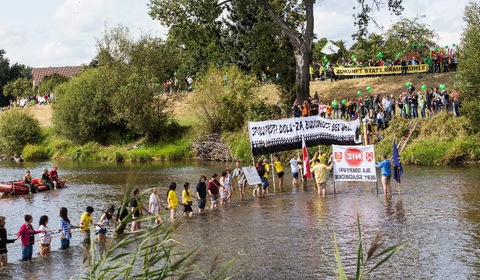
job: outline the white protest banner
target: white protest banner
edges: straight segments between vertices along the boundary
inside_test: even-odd
[[[302,137],[305,139],[306,147],[310,147],[320,145],[357,145],[361,143],[360,130],[360,123],[358,119],[354,121],[348,122],[337,119],[326,119],[319,116],[312,116],[310,117],[305,117],[266,121],[260,122],[249,122],[248,126],[253,156],[265,154],[272,154],[277,152],[298,149],[302,149]]]
[[[262,183],[257,171],[255,167],[244,167],[242,168],[246,179],[249,185],[257,185]]]
[[[375,161],[374,147],[373,145],[363,146],[342,146],[332,145],[332,153],[334,160],[334,165],[333,169],[334,173],[334,181],[377,181]]]

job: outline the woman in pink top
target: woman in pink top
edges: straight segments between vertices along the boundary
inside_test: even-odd
[[[33,226],[32,225],[33,219],[31,215],[27,214],[23,217],[25,218],[25,222],[20,228],[15,237],[15,239],[21,238],[22,254],[22,261],[24,261],[31,260],[33,252],[33,244],[35,243],[34,236],[34,235],[43,232],[39,230],[34,230]]]

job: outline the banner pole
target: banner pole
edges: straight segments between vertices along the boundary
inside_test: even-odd
[[[367,128],[367,124],[365,123],[363,123],[364,133],[365,145],[369,145],[368,140]]]
[[[401,191],[400,184],[399,179],[400,181],[398,174],[399,176],[398,169],[398,168],[395,164],[395,170],[397,181],[398,194],[400,195]]]
[[[379,193],[378,185],[378,181],[376,181],[376,187],[377,197]]]
[[[274,192],[276,192],[275,174],[274,169],[275,169],[273,160],[273,156],[271,153],[270,158],[270,159],[272,170],[272,176],[273,184]]]
[[[334,187],[334,194],[336,194],[336,187],[335,180],[333,181]]]

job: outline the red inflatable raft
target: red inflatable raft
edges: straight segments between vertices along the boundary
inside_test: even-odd
[[[2,193],[12,195],[25,195],[29,194],[29,188],[23,184],[23,181],[11,181],[7,182],[0,182],[0,193]],[[41,192],[46,191],[51,189],[46,185],[42,183],[41,178],[35,178],[31,181],[36,188],[37,192]],[[66,180],[61,180],[62,184],[58,186],[57,187],[57,188],[61,188],[65,187]]]

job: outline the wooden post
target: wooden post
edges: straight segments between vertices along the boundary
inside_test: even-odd
[[[379,193],[378,184],[378,180],[377,178],[376,185],[376,187],[377,197]]]
[[[368,140],[367,126],[366,121],[363,126],[364,128],[364,133],[365,145],[369,145]]]
[[[270,156],[270,160],[272,168],[272,176],[273,184],[274,192],[276,192],[275,174],[274,169],[275,169],[273,160],[273,156],[272,153]]]
[[[336,189],[335,180],[333,181],[334,187],[334,194],[336,194]]]

